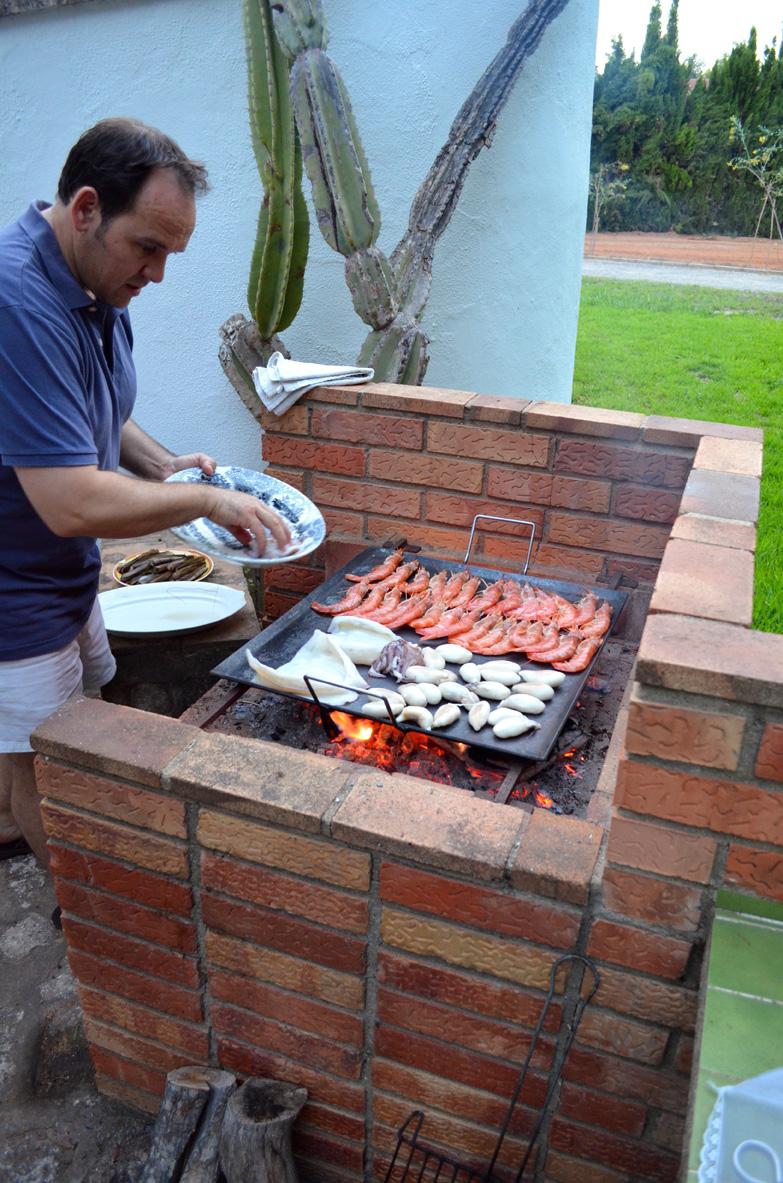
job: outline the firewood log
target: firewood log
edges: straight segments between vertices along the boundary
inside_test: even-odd
[[[213,1081],[217,1092],[226,1092],[229,1080],[235,1084],[235,1077],[219,1070],[195,1066],[179,1067],[168,1073],[163,1097],[153,1131],[149,1155],[139,1183],[178,1183],[180,1176],[180,1161],[195,1132],[202,1113],[210,1100],[211,1085]],[[217,1172],[212,1176],[204,1174],[205,1181],[217,1178]],[[213,1134],[217,1140],[219,1131],[216,1127]],[[200,1183],[200,1176],[195,1176],[194,1183]]]
[[[260,1078],[250,1078],[232,1094],[226,1107],[220,1141],[220,1164],[228,1183],[298,1183],[291,1148],[291,1127],[307,1099],[307,1090],[286,1083]]]
[[[196,1134],[177,1183],[217,1183],[219,1172],[219,1155],[220,1133],[226,1106],[231,1095],[236,1090],[236,1077],[231,1073],[214,1069],[208,1070],[209,1098],[199,1120]]]

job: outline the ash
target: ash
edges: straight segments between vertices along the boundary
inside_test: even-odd
[[[446,784],[473,792],[478,797],[525,808],[538,805],[566,815],[583,816],[599,778],[623,696],[629,680],[637,646],[622,639],[610,639],[604,646],[581,695],[568,718],[548,760],[520,766],[514,787],[510,788],[509,767],[496,754],[476,746],[465,749],[436,738],[401,730],[386,724],[375,724],[371,739],[331,738],[316,706],[252,687],[208,725],[209,730],[278,743],[294,748]]]

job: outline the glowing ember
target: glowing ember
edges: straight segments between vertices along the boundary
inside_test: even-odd
[[[330,716],[341,732],[324,750],[326,754],[332,757],[372,766],[389,773],[400,772],[445,784],[453,784],[453,770],[449,763],[449,751],[464,757],[469,745],[450,742],[448,753],[434,738],[410,731],[401,731],[391,725],[356,717],[343,712],[333,711]],[[489,795],[495,796],[505,774],[474,765],[467,759],[463,759],[462,768]],[[523,801],[531,797],[540,808],[554,809],[554,800],[534,785],[514,788],[509,795],[509,800]],[[566,755],[575,754],[572,749]],[[573,775],[582,775],[574,770]]]

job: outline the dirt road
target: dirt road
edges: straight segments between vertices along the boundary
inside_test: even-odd
[[[631,232],[588,234],[585,238],[585,258],[660,262],[778,272],[783,273],[783,241],[760,238],[705,237],[688,235]]]

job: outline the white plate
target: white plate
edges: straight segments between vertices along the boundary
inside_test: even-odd
[[[298,560],[315,550],[324,540],[326,529],[323,517],[313,502],[297,489],[262,472],[235,466],[219,466],[212,477],[207,477],[199,467],[180,470],[167,480],[174,483],[203,483],[252,495],[277,512],[288,524],[292,537],[292,549],[282,554],[268,530],[265,556],[255,557],[225,528],[202,516],[170,531],[191,546],[227,561],[250,567],[269,567]]]
[[[149,636],[195,632],[218,623],[238,612],[245,605],[245,595],[241,590],[218,584],[183,581],[150,585],[128,586],[99,593],[98,598],[107,632],[128,636]]]

